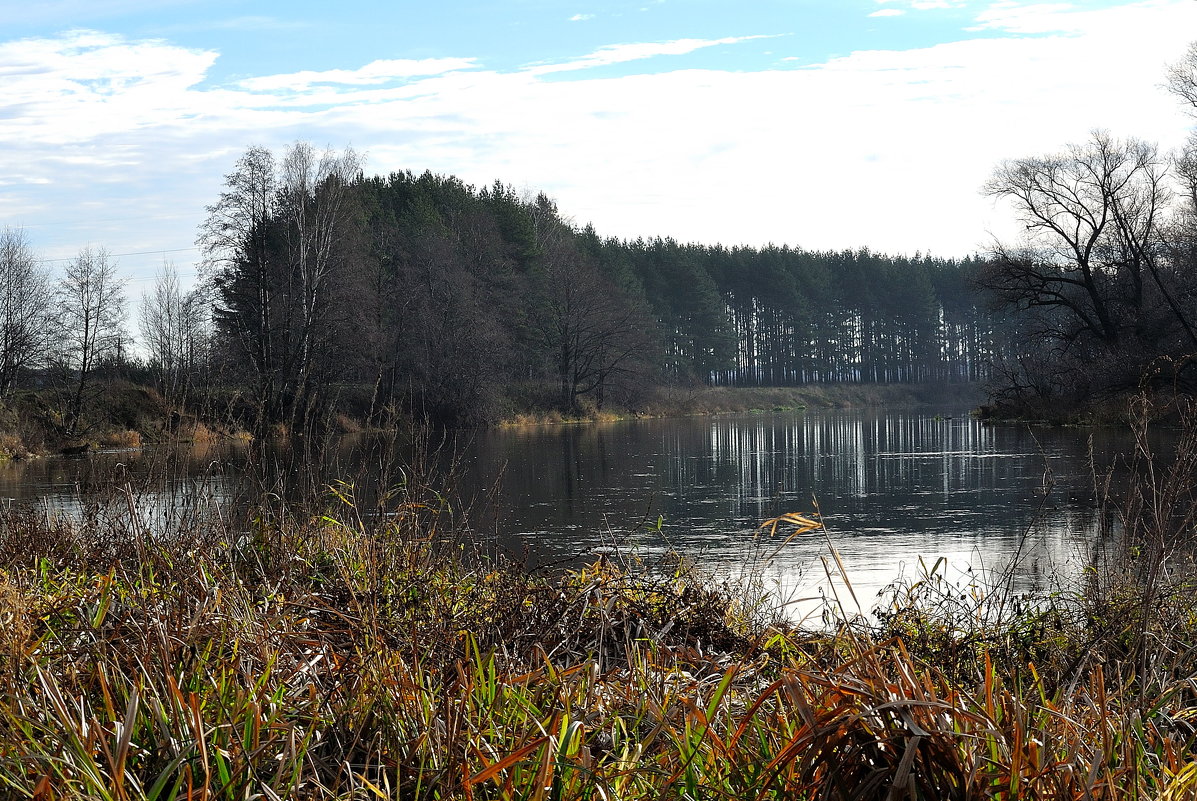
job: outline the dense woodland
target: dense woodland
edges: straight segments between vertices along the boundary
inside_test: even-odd
[[[202,239],[212,259],[217,330],[232,370],[240,369],[270,419],[292,419],[322,405],[318,389],[341,384],[372,387],[370,409],[409,404],[449,423],[492,417],[500,394],[524,393],[526,403],[576,410],[580,404],[634,403],[637,391],[662,380],[776,385],[822,381],[907,381],[978,377],[993,346],[987,318],[968,284],[978,264],[886,258],[863,253],[815,254],[785,248],[737,249],[684,245],[665,239],[631,242],[600,238],[592,228],[574,229],[544,195],[529,200],[500,184],[477,190],[450,177],[396,173],[381,179],[353,175],[354,154],[323,154],[301,201],[282,200],[246,230],[243,195],[230,190],[213,208]],[[249,174],[271,175],[270,153],[252,149],[228,178],[231,188]],[[247,253],[244,242],[260,230],[260,251]],[[263,194],[293,199],[295,191],[271,187]],[[307,148],[297,144],[283,158],[285,164]]]

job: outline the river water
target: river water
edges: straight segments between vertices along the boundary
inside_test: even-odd
[[[1087,556],[1095,524],[1088,431],[984,424],[960,409],[810,411],[494,429],[445,446],[437,458],[479,535],[537,568],[576,564],[613,551],[651,561],[667,553],[682,555],[707,570],[737,578],[749,573],[799,609],[812,610],[812,597],[839,595],[855,611],[831,549],[836,551],[859,604],[867,611],[886,587],[899,578],[912,579],[939,560],[950,580],[964,582],[1017,558],[1019,581],[1028,585],[1073,573]],[[243,491],[249,447],[225,445],[184,451],[168,448],[98,454],[82,459],[50,458],[0,467],[0,497],[11,503],[39,503],[69,512],[88,491],[126,477],[156,476],[150,490],[184,511],[196,498],[218,503]],[[349,438],[328,451],[318,482],[351,475],[363,497],[376,495],[389,458],[373,438]],[[785,526],[772,538],[760,522],[785,512],[821,515],[827,529],[791,537]],[[1098,431],[1091,437],[1095,463],[1106,464],[1128,444],[1120,432]],[[276,467],[279,487],[291,486],[286,467]]]

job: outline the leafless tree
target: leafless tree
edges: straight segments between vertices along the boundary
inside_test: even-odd
[[[1190,106],[1190,113],[1197,115],[1197,42],[1193,42],[1179,61],[1169,66],[1166,72],[1167,87],[1184,102]]]
[[[411,241],[398,269],[397,283],[401,289],[388,297],[390,340],[386,346],[392,355],[385,397],[405,396],[416,413],[448,425],[475,424],[492,419],[498,386],[512,356],[512,344],[505,318],[495,310],[515,308],[508,283],[490,270],[480,266],[451,233],[428,231]]]
[[[20,230],[5,228],[0,234],[0,398],[10,394],[20,371],[41,364],[48,354],[51,338],[50,313],[53,295],[51,282]]]
[[[1197,228],[1197,131],[1194,130],[1185,146],[1175,158],[1175,169],[1181,189],[1183,202],[1184,224],[1192,234]],[[1187,111],[1197,118],[1197,42],[1193,42],[1181,60],[1170,66],[1167,72],[1167,86],[1187,107]]]
[[[158,273],[153,290],[143,296],[139,318],[142,341],[148,352],[150,367],[157,373],[160,386],[166,399],[172,404],[183,405],[189,393],[190,385],[204,356],[207,338],[208,304],[200,287],[184,293],[179,284],[178,273],[173,264],[166,262]]]
[[[279,377],[285,357],[276,352],[277,330],[284,315],[278,307],[284,304],[277,296],[285,290],[277,278],[270,240],[277,199],[277,177],[274,157],[267,148],[251,146],[237,162],[233,171],[225,176],[225,189],[217,202],[206,209],[208,216],[200,228],[197,242],[205,253],[203,266],[214,295],[214,319],[237,355],[243,358],[253,378],[258,418],[256,427],[260,430],[278,414]]]
[[[337,275],[345,269],[343,245],[348,235],[349,221],[353,212],[352,183],[361,173],[361,158],[349,147],[339,155],[330,150],[318,154],[308,142],[296,142],[285,153],[280,169],[278,211],[284,226],[289,259],[299,305],[297,318],[294,322],[296,361],[289,389],[292,397],[292,428],[296,427],[309,409],[312,376],[316,361],[316,351],[332,332],[326,318],[330,307],[330,284],[345,277]]]
[[[255,376],[260,430],[271,423],[284,421],[304,427],[320,394],[315,376],[317,365],[337,331],[330,310],[336,307],[334,285],[343,280],[354,210],[353,183],[359,178],[361,158],[351,150],[317,153],[309,143],[298,142],[288,149],[279,163],[267,149],[255,146],[246,152],[226,179],[226,190],[211,208],[198,236],[213,292],[215,322],[223,334],[238,346]]]
[[[68,264],[64,275],[58,284],[55,303],[59,329],[58,335],[59,361],[71,378],[73,387],[66,418],[67,435],[79,434],[84,403],[92,372],[102,359],[117,352],[125,336],[123,328],[125,303],[124,282],[117,276],[116,265],[106,249],[87,247],[81,250],[76,258]]]
[[[196,240],[203,251],[203,270],[213,298],[213,320],[230,349],[231,363],[248,368],[256,409],[255,430],[260,432],[280,416],[280,384],[290,358],[278,333],[286,327],[286,288],[272,241],[278,201],[278,176],[273,154],[265,147],[254,146],[245,152],[225,180],[225,189],[216,203],[207,207],[208,214]]]
[[[1118,140],[1099,130],[1087,144],[1073,146],[1061,154],[1020,159],[1002,164],[984,189],[990,196],[1009,200],[1026,227],[1027,241],[1017,248],[999,244],[984,283],[1003,300],[1023,308],[1049,309],[1056,326],[1045,332],[1067,349],[1078,339],[1093,338],[1112,348],[1144,325],[1144,314],[1154,297],[1163,301],[1191,344],[1197,347],[1197,337],[1187,313],[1179,305],[1165,265],[1164,227],[1171,196],[1167,183],[1167,163],[1155,146],[1137,139]]]

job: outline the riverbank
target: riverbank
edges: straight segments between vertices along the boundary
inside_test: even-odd
[[[90,449],[139,447],[146,442],[208,442],[231,439],[249,440],[247,410],[240,408],[238,399],[215,395],[185,410],[173,407],[155,389],[125,381],[112,381],[102,384],[88,402],[85,423],[76,433],[65,432],[62,410],[66,401],[61,392],[50,390],[18,390],[0,406],[0,460],[66,452],[80,454]],[[846,408],[935,405],[953,408],[979,405],[985,398],[978,384],[830,384],[795,387],[733,387],[681,386],[651,388],[630,408],[585,408],[573,415],[554,410],[508,406],[495,423],[499,425],[517,425],[794,410],[804,408]],[[352,410],[333,414],[329,425],[342,434],[372,429],[364,414],[354,415]],[[285,427],[275,426],[275,434],[285,437]]]
[[[757,411],[784,411],[799,408],[849,408],[941,405],[945,407],[959,407],[980,404],[985,398],[981,385],[973,383],[875,384],[816,384],[794,387],[704,387],[691,389],[667,388],[659,390],[644,406],[648,413],[663,416],[674,414],[715,414]]]
[[[500,424],[507,425],[605,421],[636,418],[695,416],[806,409],[914,407],[936,405],[946,408],[976,407],[983,403],[986,398],[981,384],[974,383],[884,384],[847,383],[843,384],[815,384],[793,387],[724,387],[694,386],[658,387],[649,391],[631,408],[584,409],[578,415],[565,415],[558,411],[511,412]]]
[[[384,517],[356,508],[347,486],[323,509],[283,508],[268,500],[233,516],[199,508],[149,532],[132,496],[99,497],[86,526],[20,508],[0,512],[0,787],[12,797],[44,799],[234,798],[621,798],[1101,799],[1190,797],[1197,779],[1193,768],[1197,616],[1192,570],[1173,560],[1161,574],[1113,558],[1081,588],[1034,598],[1013,595],[999,582],[962,592],[930,574],[894,590],[876,627],[842,619],[820,632],[795,630],[753,584],[727,584],[675,563],[643,564],[611,556],[552,580],[477,550],[437,491],[408,485]]]
[[[998,422],[1035,425],[1093,427],[1123,427],[1132,424],[1145,408],[1153,423],[1171,428],[1178,428],[1184,426],[1186,414],[1192,402],[1192,396],[1177,391],[1173,388],[1146,388],[1135,391],[1127,391],[1090,398],[1080,403],[1063,405],[1059,403],[998,400],[980,403],[975,411],[981,419]]]
[[[0,460],[29,458],[57,453],[79,454],[98,449],[135,448],[154,442],[208,442],[250,439],[245,426],[232,415],[215,412],[218,404],[209,402],[196,409],[181,409],[170,403],[154,388],[122,380],[113,380],[98,384],[88,397],[83,417],[74,432],[67,430],[64,410],[70,401],[59,389],[17,390],[0,404]]]

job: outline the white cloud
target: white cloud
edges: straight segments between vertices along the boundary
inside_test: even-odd
[[[215,52],[190,50],[155,40],[129,42],[118,37],[86,31],[73,31],[57,39],[25,39],[0,44],[0,143],[31,146],[35,143],[53,146],[80,142],[101,135],[178,122],[193,102],[188,97],[216,59]]]
[[[906,12],[901,9],[887,8],[889,9],[883,9],[870,13],[867,17],[892,17],[904,15]]]
[[[252,91],[266,91],[285,90],[297,92],[306,90],[318,84],[363,85],[382,84],[404,79],[436,75],[476,67],[476,60],[469,58],[434,58],[417,60],[407,59],[377,60],[357,69],[351,70],[337,69],[322,71],[307,71],[246,79],[239,82],[239,87]]]
[[[1152,0],[1105,12],[1061,11],[998,18],[983,12],[977,24],[995,25],[984,38],[907,51],[861,51],[823,64],[741,72],[689,69],[597,78],[582,69],[744,41],[740,38],[615,45],[565,63],[500,72],[468,59],[375,62],[356,69],[268,76],[217,89],[203,83],[217,55],[157,41],[134,41],[83,31],[55,38],[0,43],[0,151],[3,155],[0,225],[25,224],[48,257],[69,257],[88,240],[125,252],[185,247],[234,160],[250,143],[279,148],[298,138],[367,151],[371,172],[430,168],[480,185],[498,179],[553,193],[564,212],[613,236],[671,235],[683,240],[735,243],[785,242],[812,248],[872,247],[877,250],[961,254],[986,244],[986,228],[1001,230],[1006,218],[977,192],[1000,159],[1053,151],[1099,127],[1178,145],[1191,124],[1159,86],[1165,62],[1180,56],[1197,28],[1197,2]],[[159,259],[121,265],[151,275]],[[567,82],[545,77],[563,68],[577,70]],[[159,220],[164,211],[186,216]]]
[[[1124,25],[1136,26],[1145,14],[1157,11],[1166,16],[1169,8],[1176,4],[1168,0],[1149,0],[1120,7],[1103,9],[1082,9],[1071,3],[1026,3],[1004,0],[993,4],[977,16],[975,26],[970,30],[994,30],[1020,34],[1045,34],[1052,33],[1097,35],[1104,36],[1117,35]],[[1190,30],[1190,34],[1197,35],[1197,30]]]
[[[684,55],[706,48],[723,45],[730,45],[757,39],[775,38],[769,35],[751,35],[753,36],[730,37],[715,39],[683,39],[661,42],[636,43],[608,45],[582,57],[559,63],[530,65],[525,71],[534,74],[545,74],[557,72],[580,70],[646,59],[664,55]]]
[[[585,13],[577,13],[570,17],[568,20],[572,22],[587,21],[595,18],[595,14]]]

